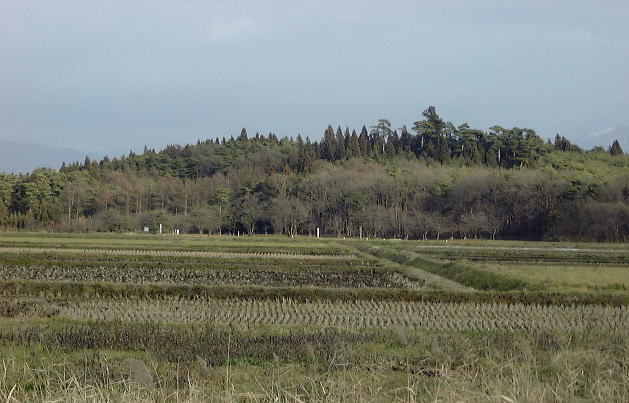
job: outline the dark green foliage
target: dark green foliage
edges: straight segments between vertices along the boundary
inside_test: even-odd
[[[26,175],[0,175],[0,230],[106,231],[121,232],[144,230],[157,233],[160,223],[165,232],[212,234],[257,234],[314,235],[318,227],[322,235],[440,239],[445,236],[458,238],[581,239],[618,242],[629,239],[629,184],[626,173],[629,163],[616,141],[607,154],[600,149],[585,153],[559,134],[553,143],[546,143],[534,130],[516,127],[509,129],[497,126],[482,130],[445,121],[432,106],[425,110],[411,132],[405,127],[397,131],[388,119],[379,119],[369,130],[364,125],[359,132],[328,126],[321,140],[279,138],[274,134],[249,136],[244,128],[236,138],[198,141],[196,145],[170,145],[158,152],[145,146],[144,153],[65,164],[59,171],[40,169]]]
[[[554,145],[554,149],[559,151],[568,152],[582,152],[581,148],[574,144],[573,144],[566,138],[557,134],[555,138]]]
[[[613,156],[621,155],[624,154],[623,150],[618,141],[619,140],[615,140],[611,146],[610,145],[609,153]]]

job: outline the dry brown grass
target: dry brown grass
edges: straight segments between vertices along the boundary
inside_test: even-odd
[[[467,370],[448,370],[443,367],[431,374],[406,371],[366,371],[338,368],[331,368],[322,372],[314,372],[298,365],[277,363],[265,368],[246,366],[210,368],[202,374],[192,366],[178,366],[155,376],[147,386],[128,377],[94,382],[83,373],[61,363],[54,363],[41,367],[33,366],[10,357],[3,359],[0,374],[0,402],[180,402],[367,402],[452,403],[456,402],[535,403],[578,402],[626,402],[629,398],[629,374],[626,369],[619,373],[607,373],[620,367],[609,366],[604,358],[588,352],[561,352],[551,355],[545,369],[551,376],[546,377],[538,372],[539,368],[533,361],[484,359],[483,366]],[[104,367],[113,372],[115,368]]]
[[[87,249],[59,248],[45,248],[31,247],[27,248],[17,247],[0,247],[0,253],[13,253],[17,254],[28,253],[47,253],[70,254],[81,254],[91,256],[105,255],[124,256],[145,256],[168,257],[197,257],[220,258],[269,258],[313,260],[322,260],[343,261],[357,259],[352,255],[316,255],[302,254],[287,252],[262,252],[254,253],[197,251],[175,250],[124,249]]]
[[[580,330],[596,327],[602,329],[620,329],[629,328],[629,307],[577,306],[551,306],[512,304],[446,303],[387,301],[329,301],[301,302],[286,298],[275,300],[214,299],[198,298],[193,300],[176,298],[157,299],[105,299],[85,301],[62,305],[59,309],[59,316],[76,320],[122,320],[132,322],[197,323],[230,324],[234,326],[258,326],[271,325],[333,327],[353,329],[359,328],[401,328],[447,330]]]

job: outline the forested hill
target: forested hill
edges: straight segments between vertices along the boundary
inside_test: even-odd
[[[141,156],[132,153],[127,157],[112,160],[106,159],[98,164],[99,168],[115,170],[133,170],[186,178],[196,178],[210,176],[232,166],[237,166],[246,161],[253,161],[274,172],[280,172],[286,169],[299,173],[310,172],[316,160],[339,161],[355,158],[372,158],[380,161],[399,156],[418,159],[443,165],[478,165],[507,168],[536,167],[541,157],[554,150],[569,151],[582,151],[563,137],[557,136],[553,145],[546,142],[531,129],[493,127],[488,131],[474,129],[466,124],[456,126],[441,119],[433,106],[423,112],[424,119],[416,122],[410,131],[405,127],[394,131],[389,121],[382,119],[369,129],[364,126],[359,130],[327,127],[320,142],[312,142],[301,137],[278,139],[274,134],[249,136],[244,128],[237,138],[208,140],[193,146],[169,146],[159,153],[146,148]],[[65,172],[84,169],[95,164],[89,161],[82,163],[77,163],[61,168]]]
[[[324,235],[420,238],[467,237],[539,239],[576,239],[625,241],[629,236],[629,160],[618,143],[584,152],[561,135],[547,142],[530,129],[493,127],[486,131],[444,121],[431,106],[411,128],[393,129],[387,119],[357,130],[327,127],[320,142],[300,138],[277,138],[274,134],[249,136],[244,129],[237,138],[209,140],[186,146],[169,146],[159,152],[149,149],[120,158],[65,164],[58,170],[39,169],[27,175],[0,175],[0,227],[7,229],[38,229],[90,231],[128,231],[147,227],[154,231],[160,223],[168,230],[209,233],[258,233],[313,234],[319,227]]]

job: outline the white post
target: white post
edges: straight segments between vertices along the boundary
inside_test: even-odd
[[[317,236],[318,239],[320,236],[320,229],[318,226],[316,230]]]
[[[159,234],[162,234],[163,230],[162,224],[159,224]]]

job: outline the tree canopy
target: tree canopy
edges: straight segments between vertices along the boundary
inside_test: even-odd
[[[474,129],[465,123],[456,125],[441,118],[434,107],[428,107],[410,131],[404,126],[398,129],[384,118],[360,129],[327,126],[320,141],[303,138],[278,138],[274,133],[249,135],[244,128],[236,138],[209,139],[190,146],[169,145],[160,151],[147,148],[140,154],[63,164],[60,170],[40,169],[25,175],[0,175],[0,227],[7,229],[47,229],[73,231],[129,231],[147,227],[155,231],[161,223],[164,229],[207,233],[314,234],[319,227],[323,235],[417,238],[470,237],[532,239],[575,239],[625,241],[629,235],[629,159],[615,141],[607,152],[600,147],[586,152],[558,134],[553,141],[544,141],[533,129],[494,126],[487,130]]]

